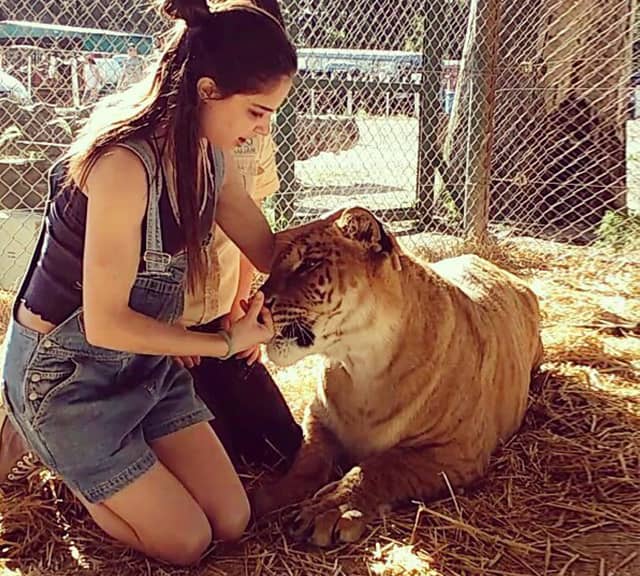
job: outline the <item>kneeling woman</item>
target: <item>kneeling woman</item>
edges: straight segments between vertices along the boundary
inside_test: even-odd
[[[165,0],[165,12],[180,20],[152,76],[120,96],[117,105],[99,106],[65,159],[50,172],[51,198],[39,244],[17,298],[6,341],[2,388],[11,418],[33,450],[76,493],[98,524],[111,536],[155,558],[178,564],[194,563],[213,539],[233,539],[242,535],[250,515],[246,494],[208,420],[212,415],[194,393],[191,375],[172,360],[173,356],[227,357],[271,339],[272,325],[259,293],[246,314],[226,331],[211,334],[188,331],[174,323],[182,313],[184,282],[193,290],[202,280],[213,219],[260,270],[269,270],[275,241],[266,221],[245,190],[233,164],[223,154],[254,135],[268,133],[270,117],[288,94],[297,65],[295,51],[280,24],[270,14],[239,0],[209,9],[206,0]]]

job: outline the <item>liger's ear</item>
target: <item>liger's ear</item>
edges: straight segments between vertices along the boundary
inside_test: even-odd
[[[345,237],[360,243],[366,248],[371,250],[376,253],[383,252],[392,252],[394,245],[390,237],[386,232],[382,224],[370,211],[360,207],[355,207],[344,210],[335,223],[336,226]]]

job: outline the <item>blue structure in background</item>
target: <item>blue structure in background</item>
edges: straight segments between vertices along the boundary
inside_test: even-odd
[[[4,20],[0,22],[0,45],[16,47],[25,46],[48,48],[57,48],[63,50],[78,50],[84,52],[93,52],[109,54],[126,54],[128,45],[133,43],[137,48],[139,54],[144,56],[153,53],[153,36],[89,28],[83,28],[59,25],[43,24],[35,22]]]

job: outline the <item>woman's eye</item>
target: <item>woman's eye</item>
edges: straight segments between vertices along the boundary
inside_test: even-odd
[[[264,113],[262,112],[250,111],[250,113],[253,117],[257,119],[261,119],[264,115]]]

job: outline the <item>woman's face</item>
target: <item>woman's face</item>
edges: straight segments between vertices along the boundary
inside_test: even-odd
[[[209,78],[201,78],[198,84],[198,88],[200,96],[200,120],[201,132],[211,145],[221,149],[232,149],[256,135],[265,135],[269,133],[271,118],[272,114],[278,109],[287,96],[292,86],[292,78],[283,76],[278,80],[265,87],[263,91],[253,94],[236,94],[223,99],[215,98],[215,84]]]

